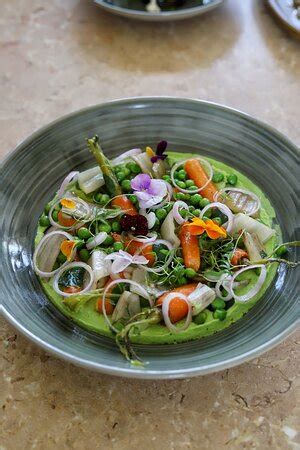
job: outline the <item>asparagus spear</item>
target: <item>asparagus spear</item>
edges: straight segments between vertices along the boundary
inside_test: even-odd
[[[102,172],[106,187],[109,194],[113,197],[122,194],[122,191],[114,172],[110,162],[106,157],[103,152],[101,148],[99,143],[99,139],[96,134],[94,137],[87,140],[88,145],[91,152],[94,156],[97,161]]]

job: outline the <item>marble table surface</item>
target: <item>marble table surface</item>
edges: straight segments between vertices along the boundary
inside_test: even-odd
[[[6,155],[31,132],[59,116],[85,106],[116,98],[145,95],[173,95],[199,98],[226,104],[249,113],[276,127],[299,145],[300,141],[300,43],[277,26],[261,0],[227,0],[222,7],[206,15],[187,22],[164,24],[147,24],[127,21],[100,11],[91,1],[79,0],[1,0],[0,30],[1,158]],[[299,333],[295,333],[281,345],[259,358],[236,368],[198,378],[167,381],[138,381],[110,377],[75,367],[47,354],[29,342],[1,318],[0,375],[0,450],[105,449],[159,449],[168,450],[191,449],[300,449],[299,362]]]

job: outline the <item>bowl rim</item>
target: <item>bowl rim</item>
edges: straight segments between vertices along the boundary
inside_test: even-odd
[[[300,324],[300,318],[296,319],[290,326],[274,338],[263,343],[258,347],[240,355],[218,363],[209,364],[194,368],[186,369],[167,370],[163,372],[159,370],[138,370],[129,366],[126,368],[119,368],[97,362],[89,361],[61,350],[50,344],[27,329],[5,309],[1,303],[0,310],[7,321],[31,341],[37,344],[51,354],[71,363],[93,370],[112,375],[141,379],[168,379],[190,377],[197,376],[220,371],[241,364],[250,360],[273,348],[296,330]],[[90,112],[99,108],[111,107],[142,102],[160,102],[167,101],[172,103],[179,102],[186,104],[194,104],[211,106],[222,111],[229,111],[238,116],[254,122],[258,126],[270,132],[279,138],[300,155],[300,149],[282,133],[278,131],[272,126],[250,115],[235,108],[230,107],[214,102],[193,98],[170,96],[142,96],[140,97],[131,97],[113,100],[85,107],[62,116],[36,130],[19,143],[15,149],[7,154],[1,161],[0,168],[2,170],[7,162],[23,149],[22,148],[63,120],[70,119],[86,112]]]
[[[145,11],[131,9],[116,5],[112,4],[108,4],[105,0],[94,0],[94,3],[98,6],[111,13],[119,14],[121,16],[133,19],[139,19],[149,21],[161,21],[170,19],[174,20],[179,19],[183,19],[193,17],[201,13],[203,13],[213,9],[221,5],[225,0],[213,0],[213,2],[205,5],[200,5],[196,6],[173,11],[162,11],[158,13],[154,13]]]

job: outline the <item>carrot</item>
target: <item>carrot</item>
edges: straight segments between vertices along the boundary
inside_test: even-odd
[[[179,233],[179,237],[181,244],[184,262],[184,263],[187,268],[191,268],[198,272],[200,265],[200,250],[197,236],[190,233],[188,227],[182,226]]]
[[[198,159],[191,159],[185,162],[184,168],[186,171],[189,178],[193,180],[196,186],[200,188],[208,181],[207,175],[200,163]],[[213,183],[209,182],[205,188],[200,192],[202,196],[210,200],[210,201],[214,201],[214,195],[217,191],[217,190]]]
[[[115,232],[111,233],[111,234],[114,240],[114,242],[122,242],[122,236],[119,234]]]
[[[177,322],[187,316],[188,312],[188,307],[187,303],[183,299],[174,297],[169,304],[169,316],[172,323]],[[174,289],[164,294],[157,299],[156,305],[161,305],[168,294],[176,292],[181,293],[187,295],[191,294],[197,287],[197,283],[192,283]]]
[[[80,287],[76,286],[66,286],[68,287],[64,287],[63,292],[68,293],[77,293],[81,291],[82,289]]]
[[[138,214],[136,209],[131,201],[124,195],[114,198],[111,202],[112,206],[116,206],[121,208],[121,209],[125,211],[126,209],[126,214],[131,215],[136,215]]]
[[[114,310],[114,306],[110,303],[109,299],[106,299],[105,302],[105,312],[109,315],[111,315],[112,314]],[[96,309],[99,313],[103,314],[102,302],[102,298],[101,297],[97,299],[96,305]]]
[[[234,265],[239,265],[242,259],[247,258],[249,258],[248,254],[245,250],[238,248],[236,248],[233,253],[232,257],[231,258],[231,264]]]
[[[125,250],[132,255],[133,255],[139,252],[140,248],[146,245],[142,243],[137,241],[126,239],[125,242]],[[142,249],[139,254],[143,256],[148,259],[150,267],[151,266],[155,263],[156,258],[154,253],[152,244],[149,244]]]
[[[58,221],[61,225],[66,227],[70,227],[76,223],[76,219],[74,219],[70,217],[65,216],[61,210],[58,213]]]

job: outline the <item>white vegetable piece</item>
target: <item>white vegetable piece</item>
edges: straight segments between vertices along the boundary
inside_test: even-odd
[[[103,186],[105,184],[102,172],[100,168],[101,167],[94,167],[92,168],[87,170],[79,173],[78,178],[78,183],[81,190],[86,194],[88,194]]]
[[[255,219],[250,217],[243,213],[239,213],[234,216],[232,231],[234,233],[244,229],[250,233],[255,233],[260,241],[263,243],[267,242],[275,234],[275,230],[260,222]]]
[[[94,282],[93,289],[96,289],[98,281],[106,277],[110,274],[111,266],[112,262],[107,260],[105,261],[104,259],[106,255],[103,251],[98,250],[94,251],[93,251],[89,260],[89,265],[91,266],[94,273]]]
[[[137,294],[131,293],[129,298],[128,299],[128,310],[130,317],[134,316],[140,313],[141,311],[141,309],[139,297]]]
[[[130,291],[133,293],[143,296],[143,288],[140,289],[139,286],[145,286],[146,278],[146,272],[143,268],[139,267],[135,267],[132,272],[132,280],[138,284],[134,284],[130,285]]]
[[[161,228],[161,233],[162,237],[170,242],[174,247],[178,247],[180,245],[180,241],[178,237],[176,236],[175,231],[175,226],[174,222],[173,211],[171,210],[166,217],[163,222]]]
[[[112,320],[113,322],[123,318],[128,318],[133,316],[137,314],[142,311],[141,310],[139,296],[135,294],[128,291],[124,291],[121,295],[119,299],[112,315]]]
[[[244,241],[245,247],[249,257],[250,262],[256,262],[260,260],[261,258],[261,252],[263,249],[261,244],[255,233],[253,233],[245,232],[244,237]]]
[[[152,163],[150,158],[145,152],[138,155],[132,156],[132,158],[141,168],[143,172],[144,173],[148,174],[152,174]]]
[[[216,295],[215,291],[209,287],[201,283],[199,283],[194,291],[188,296],[188,300],[191,302],[192,306],[192,314],[193,316],[198,314],[208,306],[215,299]]]

